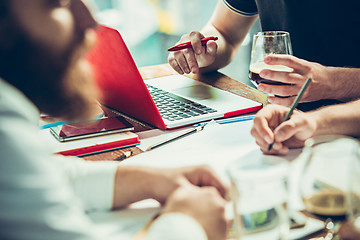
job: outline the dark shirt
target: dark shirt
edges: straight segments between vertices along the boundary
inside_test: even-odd
[[[246,15],[252,15],[259,14],[262,31],[271,31],[280,30],[289,32],[292,44],[294,56],[310,61],[319,63],[326,66],[345,67],[353,67],[360,68],[360,63],[359,59],[360,53],[360,0],[345,0],[341,1],[331,0],[223,0],[225,4],[238,13]],[[307,110],[318,107],[323,104],[318,105],[314,103],[306,105],[310,107],[303,110]]]

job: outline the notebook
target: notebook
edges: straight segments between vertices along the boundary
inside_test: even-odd
[[[91,51],[88,56],[89,62],[93,65],[95,81],[99,88],[102,94],[102,104],[134,118],[140,121],[162,129],[169,129],[183,126],[218,118],[229,117],[259,110],[262,106],[262,104],[228,92],[218,89],[210,85],[205,84],[182,75],[174,75],[151,79],[144,82],[130,53],[125,43],[117,30],[105,26],[101,26],[96,30],[97,38],[97,44]],[[170,105],[164,108],[154,101],[156,97],[160,97],[160,102]],[[173,104],[179,104],[184,104],[174,108]]]
[[[120,116],[111,116],[109,117],[104,117],[100,119],[85,122],[75,123],[70,123],[49,128],[50,133],[60,142],[65,142],[87,138],[112,134],[117,133],[131,131],[135,128],[124,118]]]
[[[40,134],[47,144],[52,152],[58,154],[66,156],[84,156],[96,153],[99,153],[134,146],[140,144],[140,140],[137,134],[129,131],[100,136],[93,137],[66,142],[61,142],[54,138],[52,134],[47,130],[49,129],[40,130]]]

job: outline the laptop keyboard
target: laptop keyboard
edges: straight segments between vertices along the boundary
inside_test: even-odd
[[[146,84],[147,87],[161,115],[165,119],[172,121],[183,119],[206,114],[216,112],[217,110],[181,97],[150,85]]]

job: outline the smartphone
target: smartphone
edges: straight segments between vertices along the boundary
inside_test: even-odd
[[[127,120],[120,116],[115,116],[113,117],[108,117],[97,120],[90,121],[79,123],[74,123],[51,127],[50,130],[51,134],[59,141],[64,142],[99,136],[128,131],[134,130],[134,128]]]

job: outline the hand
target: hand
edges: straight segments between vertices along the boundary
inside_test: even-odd
[[[258,90],[265,93],[277,95],[268,97],[269,103],[275,103],[280,105],[289,106],[291,105],[307,78],[311,78],[312,80],[308,88],[305,92],[300,102],[305,102],[318,101],[316,100],[331,98],[334,85],[331,81],[326,67],[317,63],[311,62],[288,55],[269,55],[264,60],[265,63],[271,65],[283,65],[292,68],[294,72],[281,72],[265,69],[260,72],[260,77],[270,80],[286,83],[292,85],[277,85],[261,84],[258,86]],[[282,96],[283,98],[277,96]]]
[[[289,120],[282,123],[285,116],[289,110],[289,108],[277,105],[270,104],[258,112],[254,119],[254,123],[251,132],[252,136],[256,139],[256,143],[260,146],[261,151],[268,154],[278,154],[283,155],[288,154],[289,148],[300,147],[304,145],[304,141],[314,135],[316,128],[316,122],[309,114],[297,111],[294,111],[293,114]],[[267,147],[275,140],[277,140],[270,152]]]
[[[164,208],[163,213],[178,212],[186,214],[192,217],[199,222],[204,229],[207,235],[209,240],[221,240],[226,238],[227,223],[225,217],[225,200],[221,197],[216,189],[212,187],[205,187],[201,188],[195,187],[190,185],[190,186],[178,188],[168,199]]]
[[[204,38],[204,35],[196,31],[194,31],[189,34],[183,35],[180,40],[177,44],[184,42],[191,41],[192,47],[182,50],[171,52],[168,57],[168,62],[172,68],[180,74],[187,74],[191,73],[191,72],[195,74],[199,72],[199,68],[208,66],[215,61],[215,57],[217,50],[217,44],[213,41],[209,41],[206,45],[202,46],[201,39]]]
[[[149,183],[147,187],[151,187],[150,191],[151,197],[157,200],[161,203],[164,203],[170,194],[178,188],[182,186],[193,185],[201,187],[208,186],[214,187],[214,189],[217,189],[221,196],[225,198],[227,194],[227,188],[210,167],[203,165],[205,166],[184,167],[180,168],[166,169],[153,169],[154,171],[152,179],[149,179]]]

